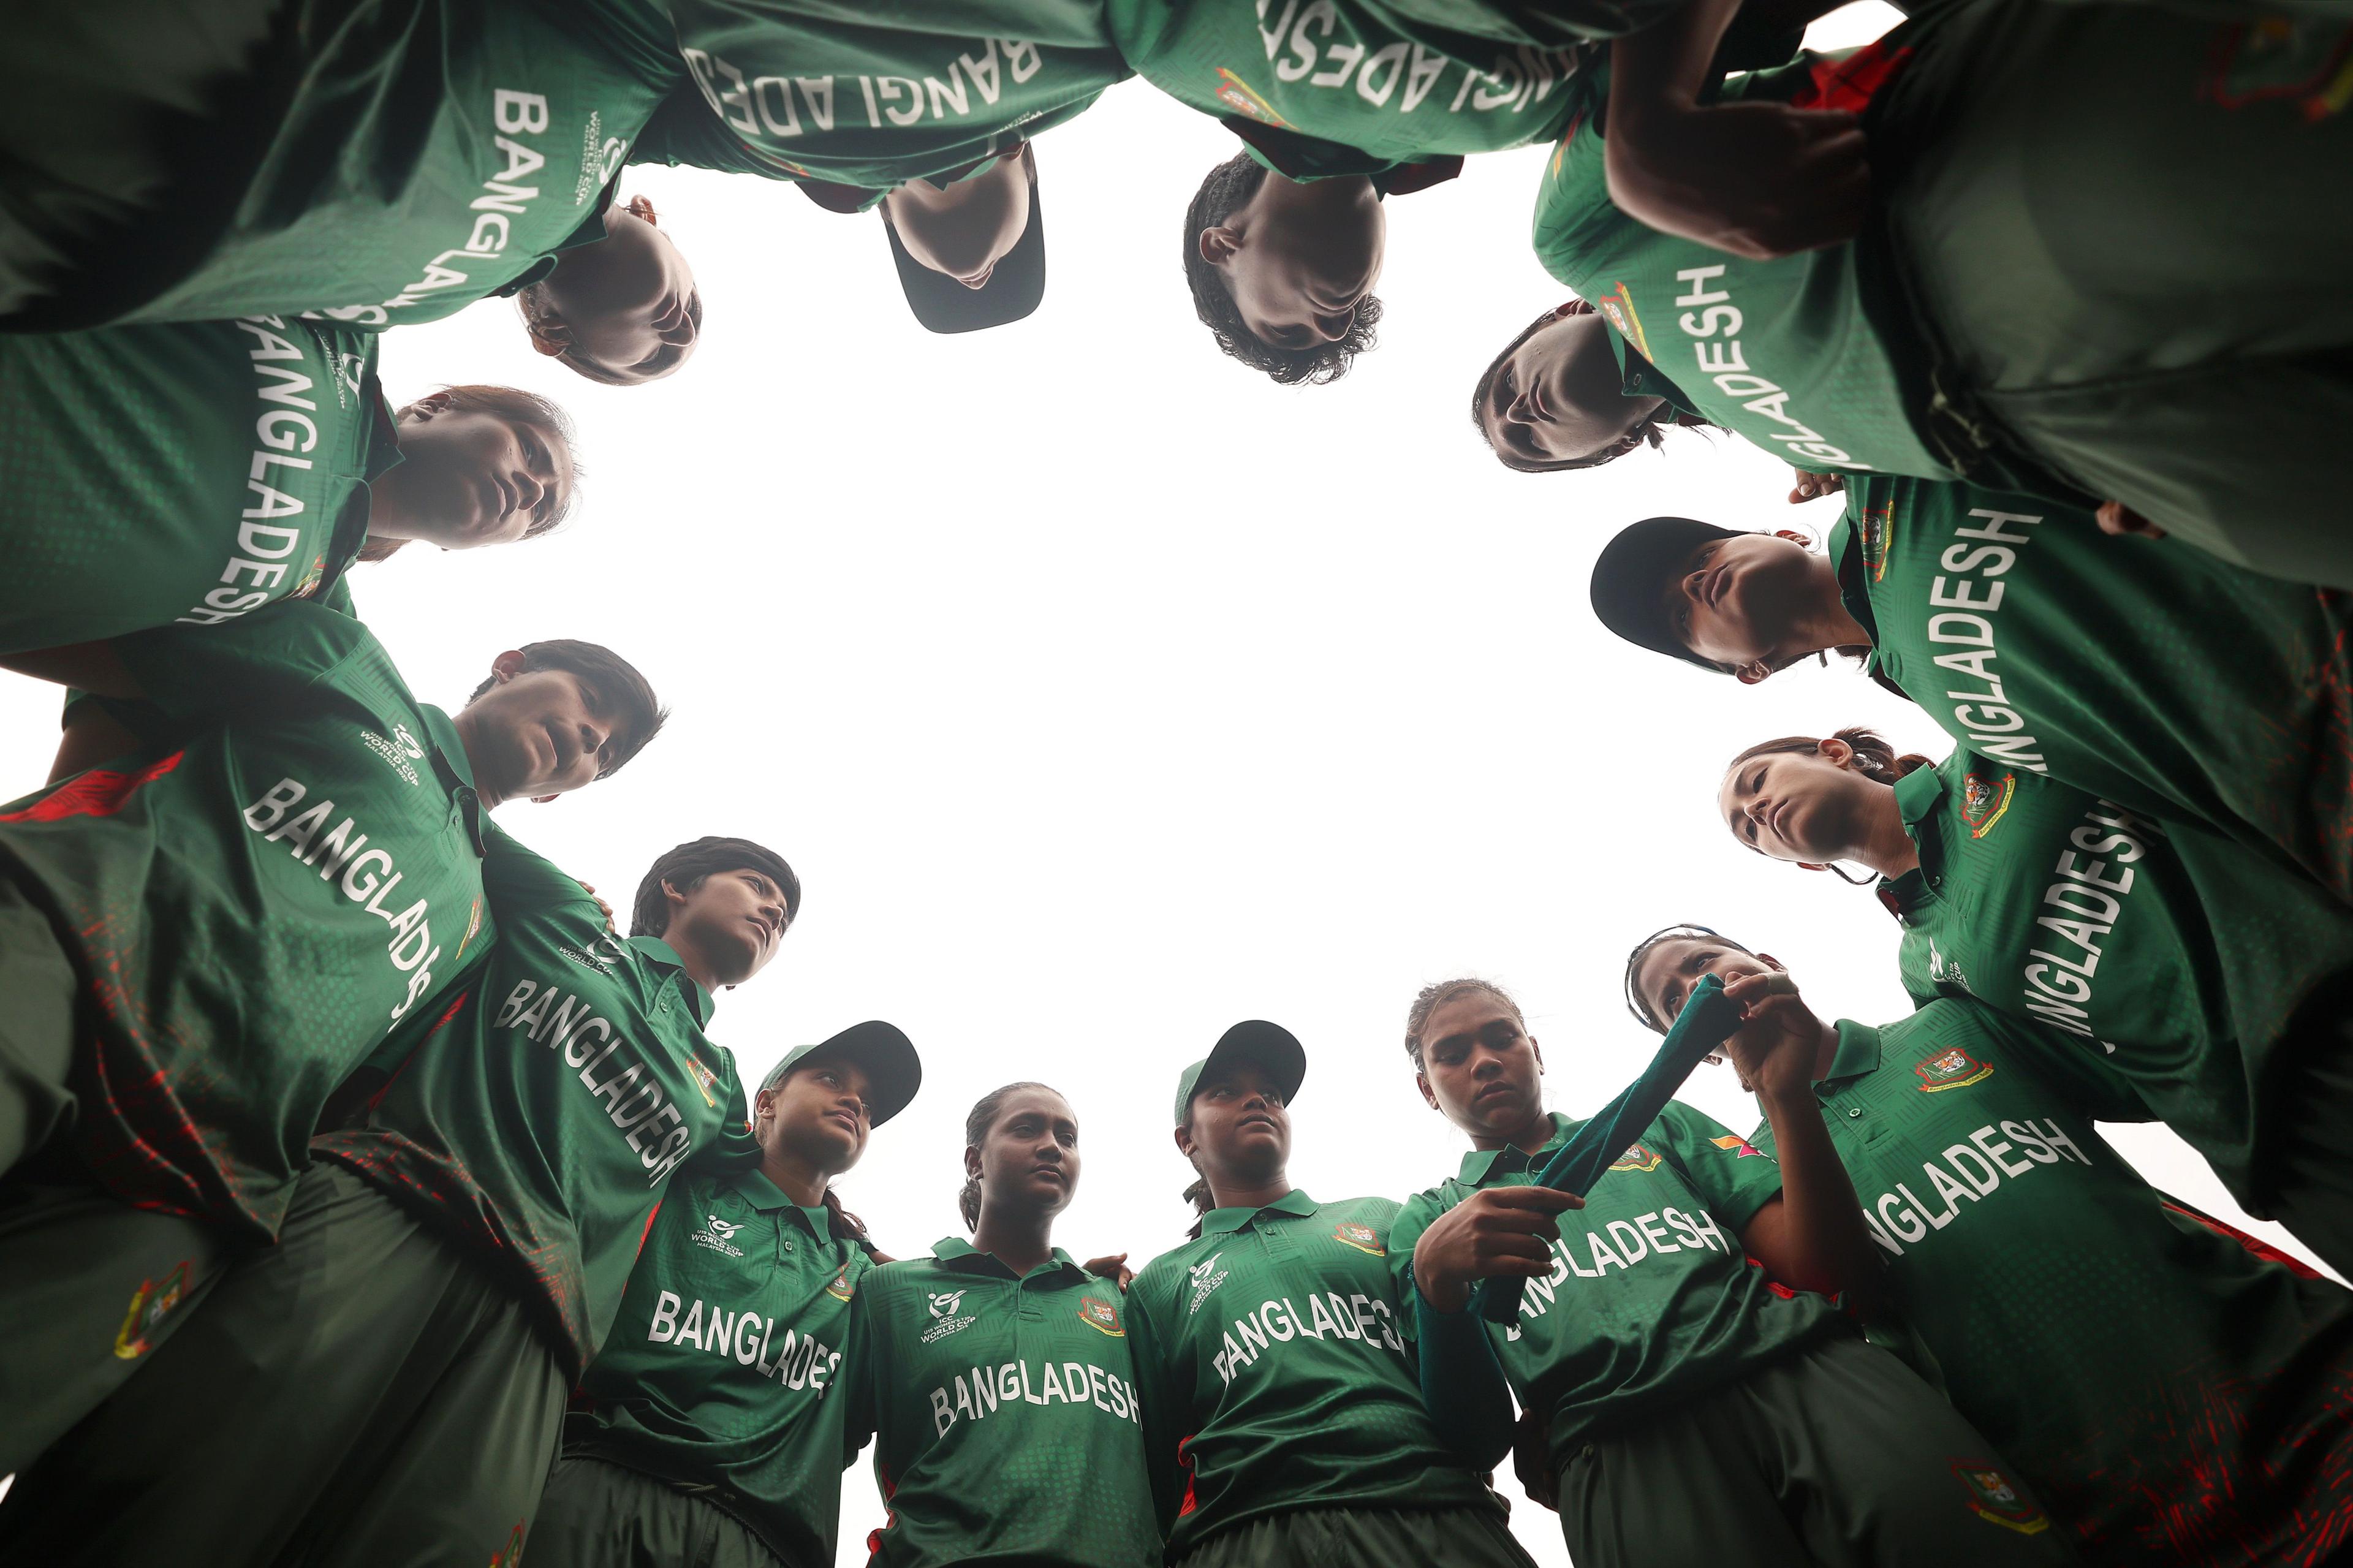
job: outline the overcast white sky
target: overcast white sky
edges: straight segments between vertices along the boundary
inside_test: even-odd
[[[1654,1045],[1620,1002],[1624,953],[1659,925],[1697,920],[1783,957],[1824,1016],[1897,1017],[1896,929],[1867,890],[1758,858],[1733,844],[1712,804],[1724,762],[1750,742],[1865,721],[1934,756],[1948,748],[1929,721],[1841,666],[1792,671],[1754,690],[1640,653],[1603,631],[1586,603],[1590,559],[1618,526],[1654,512],[1826,531],[1836,505],[1785,506],[1786,469],[1740,443],[1687,434],[1591,475],[1515,476],[1490,458],[1467,420],[1470,385],[1502,342],[1561,298],[1526,243],[1543,149],[1475,159],[1461,180],[1391,204],[1382,345],[1335,387],[1281,389],[1216,354],[1192,314],[1179,267],[1180,216],[1202,173],[1235,145],[1214,123],[1134,82],[1038,145],[1051,262],[1046,303],[1025,323],[954,339],[924,333],[902,301],[878,217],[828,215],[784,185],[694,172],[634,171],[697,268],[708,308],[703,348],[670,382],[628,390],[596,387],[533,355],[504,301],[388,339],[383,374],[396,403],[451,382],[509,382],[556,396],[581,425],[585,502],[558,536],[472,555],[406,555],[354,574],[356,600],[424,699],[455,708],[500,650],[552,636],[605,641],[643,668],[675,711],[667,733],[614,782],[500,820],[622,906],[654,855],[701,834],[744,835],[784,853],[806,882],[805,910],[772,967],[720,1005],[712,1030],[754,1080],[787,1048],[871,1016],[900,1023],[925,1057],[926,1087],[839,1189],[894,1253],[955,1233],[962,1118],[980,1093],[1018,1078],[1056,1085],[1081,1115],[1083,1180],[1056,1238],[1078,1257],[1129,1249],[1136,1265],[1180,1239],[1188,1173],[1166,1131],[1175,1073],[1240,1017],[1282,1021],[1309,1051],[1291,1173],[1315,1195],[1409,1194],[1451,1171],[1463,1145],[1415,1093],[1400,1036],[1407,1004],[1421,984],[1467,972],[1512,987],[1546,1052],[1552,1104],[1585,1114],[1637,1072]],[[53,744],[55,689],[0,677],[0,794],[37,784]],[[2222,1215],[2240,1217],[2200,1163],[2162,1129],[2118,1129],[2115,1141],[2158,1184]],[[882,1511],[863,1462],[846,1476],[839,1562],[857,1564]],[[1728,1074],[1703,1068],[1683,1098],[1743,1131],[1757,1115]],[[1556,1522],[1509,1484],[1515,1529],[1541,1563],[1567,1563]],[[1835,43],[1873,37],[1894,13],[1859,5],[1817,31]]]

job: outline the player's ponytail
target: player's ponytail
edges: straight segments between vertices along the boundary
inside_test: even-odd
[[[871,1237],[867,1226],[860,1217],[847,1210],[834,1192],[828,1187],[822,1195],[821,1201],[829,1216],[832,1237],[871,1246]]]
[[[1194,1208],[1197,1217],[1187,1235],[1188,1239],[1198,1239],[1201,1233],[1203,1217],[1216,1206],[1214,1196],[1206,1179],[1198,1177],[1182,1194],[1182,1199]]]
[[[1917,753],[1897,753],[1884,738],[1868,727],[1853,726],[1836,731],[1831,737],[1848,745],[1854,753],[1854,768],[1864,776],[1891,786],[1918,768],[1934,765],[1931,759]],[[1756,744],[1741,752],[1727,764],[1726,773],[1753,759],[1776,753],[1808,753],[1819,751],[1823,742],[1820,737],[1791,736]]]

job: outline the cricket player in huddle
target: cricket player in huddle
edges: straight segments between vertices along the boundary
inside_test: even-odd
[[[830,1184],[860,1161],[871,1131],[902,1110],[920,1088],[921,1064],[909,1039],[892,1025],[872,1020],[787,1053],[762,1085],[753,1104],[756,1162],[705,1164],[674,1177],[638,1258],[611,1335],[580,1383],[580,1401],[532,1532],[537,1560],[580,1568],[658,1568],[697,1562],[710,1568],[825,1568],[833,1563],[849,1403],[842,1385],[865,1373],[850,1329],[854,1299],[873,1275],[876,1254],[860,1221],[843,1208]]]
[[[616,773],[655,735],[664,713],[641,674],[604,647],[551,640],[499,654],[465,707],[454,715],[416,700],[375,637],[350,617],[312,603],[276,604],[216,627],[167,627],[39,655],[40,670],[100,696],[140,741],[135,750],[0,810],[0,1311],[16,1328],[0,1350],[0,1474],[20,1467],[138,1368],[211,1271],[221,1243],[274,1241],[311,1160],[310,1141],[331,1094],[401,1026],[430,1018],[495,934],[484,895],[483,814],[519,798],[552,799]]]
[[[1376,1196],[1320,1203],[1289,1184],[1290,1111],[1306,1071],[1303,1049],[1287,1029],[1251,1020],[1228,1029],[1208,1055],[1180,1073],[1176,1103],[1176,1142],[1200,1175],[1187,1195],[1202,1215],[1190,1241],[1147,1264],[1126,1292],[1127,1331],[1144,1406],[1145,1457],[1168,1561],[1192,1568],[1288,1563],[1385,1568],[1402,1563],[1529,1568],[1487,1483],[1440,1441],[1422,1404],[1384,1247],[1398,1205]]]
[[[1735,839],[1767,857],[1818,867],[1851,859],[1878,874],[1881,897],[1904,924],[1901,960],[1906,988],[1918,1003],[1965,994],[2038,1032],[2051,1051],[2104,1059],[2200,1154],[2249,1212],[2278,1219],[2340,1270],[2353,1259],[2353,1162],[2345,1153],[2348,994],[2353,992],[2353,913],[2310,881],[2197,826],[2151,820],[2000,758],[1961,747],[1938,764],[1895,753],[1873,732],[1854,728],[1827,738],[1792,737],[1748,748],[1732,761],[1718,798]]]
[[[1011,1083],[983,1097],[967,1115],[960,1210],[974,1239],[943,1238],[927,1258],[886,1263],[856,1290],[846,1389],[851,1399],[846,1455],[874,1438],[874,1470],[890,1518],[869,1540],[875,1568],[936,1568],[991,1557],[1044,1568],[1156,1568],[1162,1555],[1145,1465],[1140,1404],[1120,1290],[1052,1245],[1053,1220],[1071,1200],[1081,1171],[1078,1119],[1060,1094],[1039,1083]]]
[[[2060,1563],[2069,1561],[2042,1512],[1984,1439],[1895,1357],[1865,1342],[1823,1296],[1868,1280],[1873,1244],[1809,1085],[1791,1081],[1774,1047],[1784,995],[1754,978],[1725,988],[1748,1020],[1726,1048],[1764,1093],[1778,1160],[1689,1107],[1673,1101],[1583,1199],[1530,1184],[1535,1172],[1579,1124],[1541,1106],[1542,1056],[1513,1000],[1487,983],[1464,979],[1425,987],[1409,1010],[1407,1041],[1423,1098],[1473,1141],[1456,1177],[1410,1198],[1391,1226],[1388,1248],[1399,1301],[1414,1301],[1421,1385],[1440,1429],[1472,1463],[1492,1465],[1510,1447],[1511,1396],[1545,1424],[1549,1468],[1570,1555],[1580,1568],[1746,1559],[1827,1564]],[[1475,1282],[1506,1275],[1528,1281],[1514,1325],[1485,1325],[1471,1300]]]
[[[326,322],[257,316],[232,321],[123,327],[69,334],[0,336],[0,491],[13,499],[1,530],[13,564],[0,588],[0,655],[96,641],[154,626],[220,626],[281,599],[331,596],[354,561],[381,559],[412,542],[458,551],[533,537],[560,524],[573,502],[575,476],[569,420],[548,400],[511,387],[448,386],[392,413],[376,377],[377,335]]]
[[[1793,994],[1773,1019],[1781,1038],[1742,1082],[1762,1096],[1779,1074],[1806,1076],[1862,1201],[1881,1268],[1873,1289],[1929,1350],[1955,1406],[2007,1456],[2073,1535],[2085,1560],[2121,1568],[2222,1568],[2226,1563],[2317,1562],[2353,1495],[2353,1293],[2166,1199],[2101,1139],[2093,1120],[2141,1120],[2130,1085],[2092,1053],[2052,1045],[2045,1030],[1957,994],[1882,1027],[1820,1020]],[[1733,981],[1781,973],[1778,962],[1704,928],[1681,926],[1650,937],[1629,956],[1627,991],[1640,1018],[1663,1033],[1700,975]],[[1768,1155],[1776,1146],[1769,1124],[1751,1136]]]

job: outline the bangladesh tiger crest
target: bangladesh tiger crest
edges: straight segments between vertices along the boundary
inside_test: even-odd
[[[1876,584],[1883,579],[1892,540],[1894,521],[1893,509],[1891,505],[1861,509],[1856,515],[1855,525],[1865,567],[1871,581]]]
[[[2226,111],[2269,100],[2287,100],[2297,116],[2311,123],[2339,114],[2353,100],[2353,37],[2347,30],[2299,26],[2283,17],[2271,17],[2228,28],[2211,54],[2200,95]]]
[[[1226,68],[1221,67],[1217,70],[1219,82],[1215,97],[1242,116],[1271,126],[1287,128],[1287,121],[1258,94]]]
[[[323,579],[326,562],[324,555],[318,555],[312,560],[294,586],[289,591],[288,598],[309,599],[316,594]]]
[[[1727,1134],[1709,1140],[1714,1146],[1727,1152],[1733,1153],[1736,1158],[1763,1157],[1763,1152],[1737,1134]]]
[[[1600,296],[1592,301],[1595,308],[1634,349],[1647,360],[1651,357],[1646,336],[1626,285],[1620,280],[1613,292]]]
[[[855,1293],[855,1287],[849,1281],[846,1268],[834,1278],[826,1287],[826,1293],[840,1301],[849,1302]]]
[[[1994,1069],[1992,1065],[1975,1058],[1962,1047],[1954,1047],[1936,1053],[1915,1064],[1915,1072],[1922,1079],[1921,1091],[1933,1093],[1974,1084],[1989,1076]]]
[[[1989,1522],[2029,1535],[2043,1532],[2050,1526],[2049,1516],[2029,1500],[1997,1468],[1982,1462],[1956,1460],[1951,1463],[1951,1471],[1968,1490],[1970,1510]]]
[[[1610,1172],[1647,1172],[1654,1170],[1661,1164],[1662,1156],[1638,1142],[1630,1146],[1620,1158],[1608,1168]]]
[[[1973,839],[1982,839],[1992,830],[2009,808],[2015,792],[2015,773],[2004,773],[1999,781],[1972,773],[1965,776],[1962,808],[1962,816]]]
[[[1111,1337],[1124,1337],[1124,1331],[1116,1306],[1110,1301],[1094,1296],[1082,1298],[1077,1311],[1079,1319],[1092,1328]]]
[[[1371,1227],[1357,1222],[1341,1221],[1333,1232],[1333,1238],[1343,1245],[1377,1258],[1386,1256],[1386,1249],[1377,1233]]]
[[[459,955],[462,955],[467,946],[480,931],[482,918],[483,901],[478,898],[472,901],[467,928],[461,939],[457,951]]]
[[[489,1568],[520,1568],[524,1532],[522,1524],[519,1522],[512,1527],[509,1540],[504,1549],[491,1559]]]
[[[700,1058],[690,1053],[687,1059],[687,1068],[690,1076],[696,1084],[707,1104],[715,1108],[718,1102],[713,1093],[718,1082],[718,1073],[704,1064]]]
[[[148,1335],[180,1302],[187,1290],[190,1264],[183,1259],[160,1281],[147,1280],[133,1293],[114,1345],[114,1353],[118,1359],[135,1360],[152,1349]]]

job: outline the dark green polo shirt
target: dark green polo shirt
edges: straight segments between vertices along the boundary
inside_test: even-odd
[[[100,639],[160,625],[219,626],[280,599],[310,596],[347,568],[365,539],[367,482],[400,459],[396,434],[376,375],[374,335],[321,323],[259,317],[232,321],[110,328],[70,334],[0,336],[0,489],[9,497],[7,569],[0,572],[0,653]]]
[[[754,1528],[788,1563],[831,1563],[845,1448],[853,1299],[872,1278],[872,1260],[859,1244],[834,1237],[827,1209],[799,1207],[755,1166],[731,1172],[691,1166],[673,1178],[645,1238],[611,1334],[580,1384],[589,1408],[567,1427],[566,1452],[586,1452],[709,1490],[708,1499]]]
[[[2092,1119],[2134,1115],[2129,1087],[2084,1058],[2059,1057],[2031,1029],[1973,1002],[1943,999],[1880,1029],[1841,1020],[1837,1056],[1817,1089],[1830,1131],[1854,1184],[1900,1315],[1933,1352],[1954,1405],[2029,1480],[2092,1562],[2220,1564],[2296,1561],[2310,1545],[2314,1499],[2298,1507],[2295,1476],[2345,1443],[2337,1412],[2353,1362],[2353,1293],[2260,1257],[2169,1203],[2100,1138]],[[1758,1147],[1774,1147],[1768,1125],[1751,1134]]]
[[[1562,1215],[1552,1275],[1529,1280],[1515,1324],[1485,1326],[1522,1408],[1546,1412],[1554,1451],[1590,1431],[1738,1379],[1755,1367],[1844,1328],[1826,1300],[1775,1285],[1745,1255],[1738,1233],[1781,1189],[1778,1166],[1740,1137],[1683,1102],[1673,1101],[1588,1194],[1584,1208]],[[1533,1156],[1512,1148],[1466,1153],[1456,1176],[1409,1199],[1389,1230],[1388,1258],[1399,1300],[1410,1303],[1412,1249],[1430,1222],[1483,1186],[1526,1184],[1582,1123],[1555,1113],[1553,1137]]]
[[[875,1472],[891,1517],[869,1540],[876,1568],[931,1568],[995,1560],[1017,1561],[1029,1568],[1149,1568],[1162,1560],[1145,1458],[1141,1407],[1126,1336],[1127,1311],[1114,1285],[1089,1275],[1062,1250],[1022,1278],[958,1238],[935,1243],[931,1258],[893,1262],[875,1271],[860,1293],[851,1381],[850,1442],[875,1436]]]
[[[98,1091],[81,1094],[76,1147],[95,1175],[125,1198],[274,1237],[327,1097],[405,1019],[426,1016],[491,931],[482,895],[480,812],[462,744],[445,713],[414,700],[385,650],[361,624],[318,605],[278,604],[219,626],[142,632],[113,642],[150,700],[117,708],[142,735],[141,749],[0,809],[0,868],[44,909],[87,984],[89,1030],[77,1044]]]
[[[533,1301],[569,1375],[578,1377],[609,1331],[648,1224],[674,1170],[712,1162],[758,1163],[732,1056],[704,1035],[713,1002],[660,938],[615,936],[596,900],[576,879],[487,824],[483,882],[500,937],[447,1005],[400,1026],[375,1058],[393,1076],[369,1102],[364,1123],[320,1137],[313,1152],[345,1163],[402,1201],[424,1207]]]
[[[2046,1071],[2061,1070],[2060,1058],[2103,1062],[2132,1082],[2144,1102],[2197,1149],[2241,1200],[2261,1209],[2264,1135],[2279,1110],[2272,1093],[2275,1052],[2298,1008],[2320,984],[2353,967],[2353,914],[2316,884],[2251,849],[2189,825],[2167,826],[2029,770],[1962,748],[1936,767],[1917,769],[1896,784],[1896,802],[1921,858],[1920,869],[1883,885],[1883,896],[1905,926],[1900,953],[1906,988],[1917,1001],[1965,995],[2030,1027],[2043,1043]]]
[[[1218,1208],[1202,1218],[1200,1237],[1155,1258],[1137,1275],[1127,1294],[1128,1333],[1144,1396],[1145,1442],[1160,1524],[1175,1557],[1219,1531],[1263,1515],[1303,1508],[1417,1509],[1493,1505],[1482,1479],[1461,1468],[1432,1429],[1419,1392],[1387,1256],[1387,1237],[1399,1205],[1370,1196],[1322,1204],[1296,1189],[1263,1209]]]

